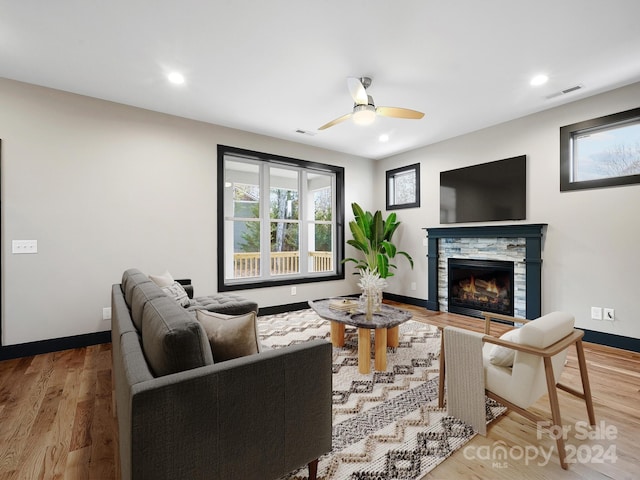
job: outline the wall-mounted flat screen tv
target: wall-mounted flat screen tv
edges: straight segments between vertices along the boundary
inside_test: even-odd
[[[521,220],[526,219],[526,155],[440,172],[440,219],[443,224],[488,221]]]

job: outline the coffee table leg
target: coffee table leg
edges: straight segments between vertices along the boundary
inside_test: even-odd
[[[343,347],[345,343],[345,324],[335,321],[331,321],[331,341],[333,346],[338,347]]]
[[[388,339],[387,337],[388,333],[386,328],[375,329],[375,360],[374,365],[376,370],[381,371],[386,371],[386,366],[387,360],[386,355],[387,343]]]
[[[399,326],[394,326],[396,327],[388,328],[387,331],[387,346],[395,348],[399,346]]]
[[[366,374],[370,372],[370,357],[371,353],[370,340],[370,329],[364,328],[358,328],[358,361],[359,373]]]

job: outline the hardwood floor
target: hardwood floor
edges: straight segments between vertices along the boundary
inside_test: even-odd
[[[111,359],[111,344],[82,348],[0,362],[0,479],[117,479],[117,431],[112,390]]]
[[[95,346],[0,362],[0,480],[29,479],[109,480],[119,478],[117,452],[118,445],[111,370],[111,344]],[[483,479],[639,479],[640,451],[637,441],[640,437],[640,354],[585,343],[585,350],[599,430],[587,430],[581,422],[587,419],[584,403],[563,392],[559,392],[563,424],[572,428],[567,437],[568,451],[573,449],[575,462],[567,472],[561,469],[555,452],[547,463],[542,456],[555,447],[555,441],[545,433],[539,434],[534,424],[514,413],[509,413],[491,424],[486,437],[477,436],[422,480],[448,478]],[[448,314],[429,312],[420,307],[396,304],[412,311],[416,320],[438,325],[446,324],[481,330],[482,322],[476,319]],[[579,389],[580,381],[575,353],[571,352],[561,381]],[[534,409],[540,412],[549,412],[546,395],[535,404]],[[507,459],[494,459],[490,457],[502,451],[507,451]],[[528,452],[531,458],[520,457],[520,452]]]
[[[421,480],[433,480],[447,478],[510,480],[514,478],[537,479],[640,479],[640,449],[637,444],[640,438],[640,354],[619,349],[584,343],[584,347],[596,417],[597,429],[588,428],[588,419],[584,401],[558,390],[563,426],[570,429],[566,436],[567,454],[573,462],[567,471],[561,469],[555,446],[555,437],[514,412],[510,412],[490,424],[486,438],[479,435]],[[440,326],[452,325],[483,332],[484,323],[477,319],[444,313],[433,313],[419,307],[401,305],[414,313],[414,319]],[[572,347],[560,381],[582,392],[576,354]],[[549,417],[549,403],[546,394],[535,403],[531,410]],[[506,451],[506,459],[494,458]],[[547,462],[545,456],[551,451],[551,457]]]

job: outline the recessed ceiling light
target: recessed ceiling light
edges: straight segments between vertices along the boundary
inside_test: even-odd
[[[539,86],[545,84],[548,80],[548,76],[544,74],[540,74],[535,76],[531,79],[530,84],[532,86]]]
[[[380,143],[381,142],[384,143],[389,141],[389,135],[387,134],[381,134],[378,139]]]
[[[182,84],[186,81],[184,77],[181,73],[177,72],[172,72],[168,75],[168,79],[171,83],[176,84]]]

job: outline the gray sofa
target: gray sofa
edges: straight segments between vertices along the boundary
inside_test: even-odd
[[[304,465],[309,465],[310,476],[314,476],[318,458],[331,450],[331,343],[318,340],[279,349],[275,349],[214,364],[209,342],[194,314],[181,307],[137,269],[130,269],[123,273],[122,283],[112,286],[112,350],[119,438],[121,479],[170,480],[186,479],[263,480],[275,479]]]

